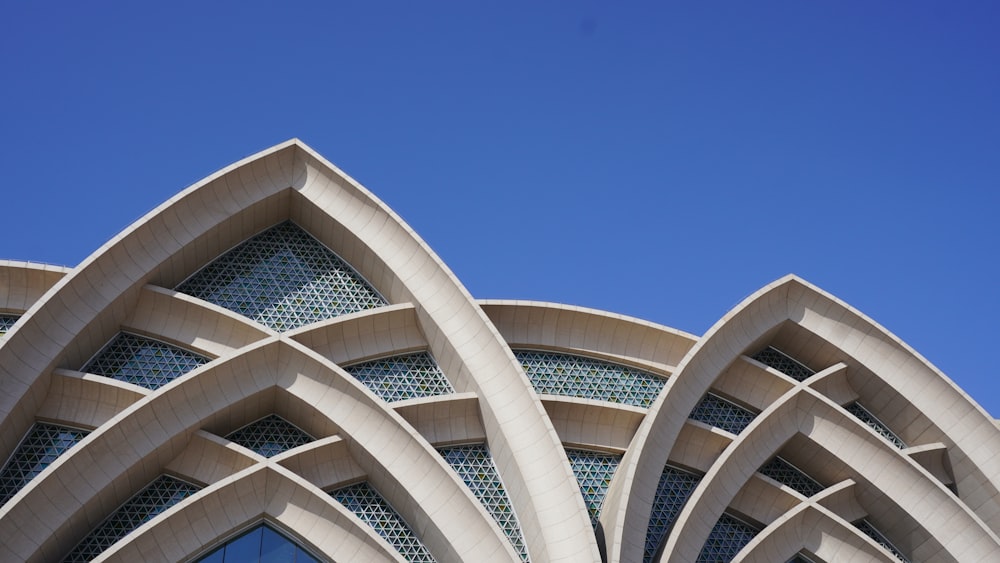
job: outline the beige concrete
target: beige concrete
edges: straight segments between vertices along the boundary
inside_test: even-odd
[[[992,420],[946,378],[897,339],[853,309],[791,275],[765,287],[721,319],[689,352],[641,425],[621,465],[605,504],[601,519],[608,536],[610,561],[634,561],[641,557],[644,526],[660,471],[684,424],[676,412],[690,412],[707,390],[742,355],[754,352],[784,330],[793,334],[784,338],[782,349],[795,351],[806,364],[822,368],[833,363],[835,359],[896,389],[903,405],[913,405],[950,439],[949,453],[962,499],[957,504],[938,480],[932,479],[943,502],[977,524],[964,528],[978,530],[976,539],[963,538],[964,545],[995,552],[996,486],[998,471],[996,452],[1000,452],[1000,437]],[[696,555],[705,536],[699,532],[685,535],[685,548],[674,554]],[[713,517],[700,514],[699,529],[712,527]],[[680,521],[672,537],[688,525]],[[717,517],[724,505],[710,511]],[[858,395],[866,397],[865,389],[855,389]],[[749,475],[760,464],[744,469]],[[961,425],[959,433],[949,431]],[[933,533],[947,533],[943,527]],[[670,548],[681,545],[672,540]],[[951,544],[956,553],[963,550]]]
[[[562,446],[624,454],[600,515],[611,563],[640,561],[655,487],[665,462],[706,473],[669,535],[663,560],[686,561],[696,556],[715,520],[728,509],[766,526],[736,560],[785,560],[801,549],[823,561],[887,560],[887,553],[849,523],[868,517],[913,560],[982,560],[1000,557],[1000,435],[996,422],[918,354],[862,314],[793,275],[767,285],[730,312],[701,338],[639,319],[574,306],[526,301],[476,301],[425,243],[382,202],[296,139],[240,161],[185,190],[132,225],[73,269],[0,261],[0,312],[25,315],[0,343],[0,456],[6,457],[36,419],[95,430],[80,445],[65,453],[0,509],[0,560],[55,561],[121,502],[164,471],[206,487],[132,533],[99,560],[187,560],[265,519],[317,553],[338,560],[399,560],[395,550],[324,491],[366,480],[384,496],[440,561],[518,561],[502,531],[433,446],[487,442],[535,561],[600,561],[597,540]],[[170,289],[217,256],[266,228],[290,219],[351,263],[391,304],[312,324],[283,334],[222,308]],[[632,366],[669,379],[649,410],[592,399],[536,394],[510,349],[552,350]],[[79,371],[89,358],[122,329],[205,354],[213,361],[155,391]],[[388,404],[341,369],[353,363],[414,351],[430,352],[457,393]],[[316,441],[268,459],[219,437],[274,412],[316,437]],[[708,390],[764,412],[739,437],[686,417]],[[777,453],[830,487],[809,499],[755,471]],[[819,372],[803,383],[747,357],[771,344]],[[907,442],[901,451],[842,409],[858,400]]]

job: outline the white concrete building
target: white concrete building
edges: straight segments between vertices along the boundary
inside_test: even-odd
[[[801,279],[789,275],[754,293],[701,337],[622,315],[549,303],[475,300],[426,244],[381,201],[303,144],[293,140],[236,163],[185,190],[145,216],[71,270],[16,261],[0,263],[0,445],[0,561],[398,561],[481,562],[814,561],[1000,561],[1000,432],[995,421],[937,369],[871,319]]]

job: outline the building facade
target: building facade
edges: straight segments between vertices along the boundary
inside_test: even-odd
[[[437,561],[441,562],[1000,561],[1000,433],[994,420],[946,377],[901,341],[853,308],[795,276],[784,277],[754,293],[699,337],[648,322],[601,311],[540,302],[475,300],[426,244],[382,201],[295,139],[225,168],[164,203],[72,269],[16,262],[0,262],[0,481],[0,561]]]

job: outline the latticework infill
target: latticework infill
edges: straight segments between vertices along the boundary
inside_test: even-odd
[[[314,322],[366,309],[376,308],[387,304],[384,298],[347,263],[294,223],[285,222],[256,235],[224,254],[179,285],[176,289],[258,321],[277,331],[285,331]]]

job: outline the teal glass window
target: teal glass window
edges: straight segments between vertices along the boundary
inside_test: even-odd
[[[701,476],[678,468],[667,465],[664,469],[659,480],[653,503],[650,520],[647,530],[643,562],[648,563],[653,561],[656,553],[683,507],[701,480]]]
[[[245,426],[227,435],[227,439],[251,450],[264,457],[270,457],[315,440],[311,436],[291,423],[280,417],[272,414]]]
[[[770,346],[751,356],[753,359],[789,376],[800,382],[815,374],[815,371],[809,368],[800,362],[773,347]]]
[[[560,353],[526,350],[514,350],[515,355],[535,389],[539,393],[567,396],[606,401],[641,407],[649,407],[665,385],[666,379],[638,369],[591,358]]]
[[[738,434],[750,424],[756,417],[757,413],[709,392],[690,414],[689,418],[720,428],[734,434]]]
[[[164,475],[159,477],[136,494],[109,516],[73,549],[64,559],[64,563],[82,563],[90,561],[138,527],[197,491],[199,487],[169,476]]]
[[[506,535],[514,548],[524,561],[528,561],[528,555],[521,530],[512,506],[488,449],[485,444],[470,445],[442,448],[437,449],[445,459],[459,475],[472,492],[494,518]]]
[[[39,474],[61,455],[85,437],[89,431],[44,423],[36,423],[20,443],[10,458],[0,471],[0,507],[4,504],[31,480]]]
[[[196,561],[199,563],[319,563],[319,559],[313,556],[302,547],[267,524],[261,524],[229,541]]]
[[[592,525],[596,528],[601,508],[609,486],[616,470],[621,460],[622,456],[574,449],[566,449],[566,453],[577,480],[591,519]]]
[[[819,483],[791,464],[779,457],[774,457],[759,469],[760,473],[776,481],[793,489],[807,497],[814,495],[822,491],[825,488]]]
[[[731,561],[759,532],[756,528],[729,514],[724,512],[713,528],[698,558],[698,563],[723,563]]]
[[[348,264],[314,238],[292,222],[285,222],[256,235],[221,256],[177,286],[176,290],[196,297],[233,311],[278,331],[285,331],[318,321],[362,310],[376,308],[387,304],[380,294]]]
[[[388,403],[413,398],[442,395],[453,393],[454,390],[434,359],[426,352],[415,353],[388,357],[351,365],[343,368]]]
[[[429,552],[401,517],[375,489],[365,482],[332,491],[330,495],[374,529],[382,537],[397,549],[406,561],[414,563],[427,563],[435,561]]]
[[[104,376],[134,384],[154,390],[209,361],[206,357],[184,349],[152,339],[128,333],[122,331],[112,339],[98,354],[82,367],[81,371]]]

